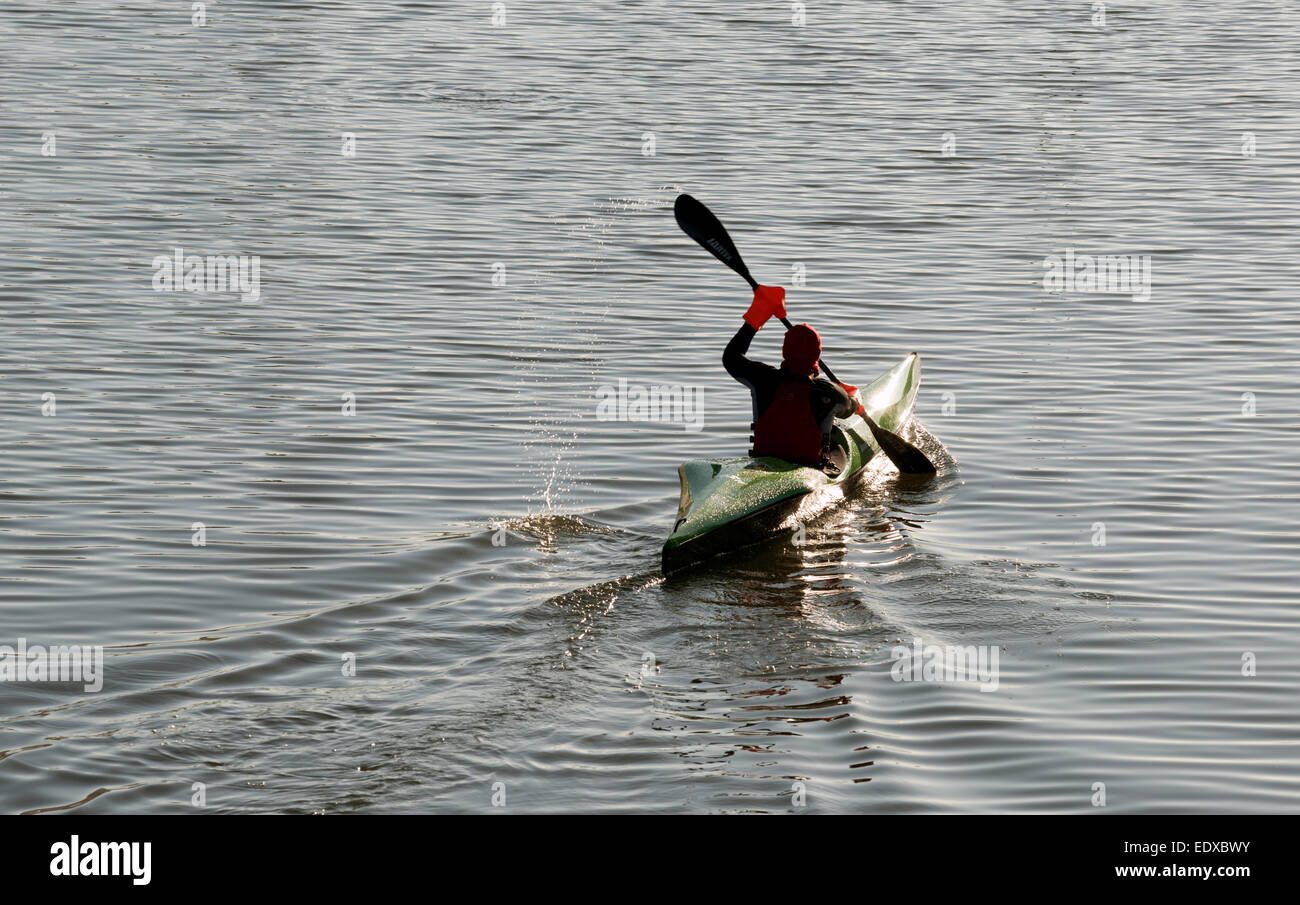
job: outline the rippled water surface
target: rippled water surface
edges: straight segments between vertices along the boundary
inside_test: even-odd
[[[0,684],[0,810],[191,813],[198,782],[210,812],[488,811],[597,811],[838,813],[1097,811],[1147,812],[1300,811],[1298,545],[1300,17],[1291,3],[1112,5],[1101,25],[1087,3],[810,2],[801,28],[786,3],[507,2],[501,26],[487,3],[225,3],[193,25],[188,4],[8,2],[0,12],[0,300],[4,419],[0,423],[0,643],[104,645],[104,690],[35,682]],[[658,553],[676,515],[678,462],[744,452],[748,394],[721,370],[720,353],[748,303],[747,286],[677,231],[671,201],[685,190],[717,210],[760,281],[789,286],[790,316],[816,324],[839,376],[863,384],[912,349],[924,359],[917,437],[944,465],[932,483],[901,482],[884,466],[850,504],[809,525],[803,546],[781,541],[664,579]],[[705,428],[598,420],[597,392],[619,380],[703,389]],[[154,257],[185,254],[260,256],[260,295],[154,291]],[[1066,254],[1151,255],[1151,295],[1045,290],[1044,260]],[[913,643],[997,648],[998,686],[893,681],[893,649]],[[753,354],[776,360],[780,331],[766,328]]]

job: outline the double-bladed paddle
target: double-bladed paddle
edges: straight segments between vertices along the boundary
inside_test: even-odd
[[[674,214],[679,227],[689,236],[740,275],[756,290],[760,286],[752,276],[726,230],[714,214],[702,203],[690,195],[683,193],[677,197],[674,206]],[[864,410],[862,415],[881,448],[903,474],[933,474],[937,470],[926,455],[901,437],[880,427]],[[819,358],[819,364],[829,379],[839,382],[833,371]],[[793,325],[784,317],[779,318],[788,330]]]

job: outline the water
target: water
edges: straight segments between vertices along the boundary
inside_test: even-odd
[[[1295,812],[1300,806],[1296,577],[1297,327],[1298,14],[1288,4],[1160,4],[1111,9],[1100,28],[1086,3],[815,3],[798,29],[782,5],[510,2],[501,28],[485,3],[214,3],[198,28],[185,5],[8,3],[0,18],[6,72],[0,91],[4,419],[0,424],[0,643],[104,645],[104,690],[45,683],[0,684],[0,806],[4,811],[193,812],[196,786],[214,812],[484,811],[502,791],[511,812],[1090,812],[1101,782],[1110,812]],[[676,510],[678,462],[744,450],[748,397],[720,368],[720,353],[749,301],[747,286],[675,229],[670,204],[687,190],[720,214],[759,280],[790,286],[790,316],[819,326],[832,368],[861,384],[912,349],[922,353],[921,442],[945,464],[933,484],[905,487],[884,467],[851,504],[810,526],[804,547],[778,543],[665,581],[657,557]],[[704,388],[705,428],[597,421],[597,389],[620,379]],[[197,255],[260,255],[261,295],[153,291],[153,259],[178,247]],[[1043,290],[1046,256],[1150,254],[1151,297]],[[999,687],[892,680],[893,648],[913,643],[997,647]],[[753,354],[775,360],[780,329],[766,328]]]

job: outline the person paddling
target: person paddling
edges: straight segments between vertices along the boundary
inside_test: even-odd
[[[819,334],[808,324],[793,325],[786,333],[783,344],[783,359],[780,369],[745,357],[754,336],[771,317],[785,318],[785,288],[758,285],[741,327],[724,350],[723,363],[728,373],[751,390],[754,417],[752,457],[771,456],[814,468],[842,468],[832,450],[831,435],[834,418],[847,418],[861,408],[856,388],[818,377],[821,343]]]

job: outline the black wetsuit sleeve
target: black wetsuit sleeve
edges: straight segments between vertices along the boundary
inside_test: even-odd
[[[768,372],[775,370],[769,366],[746,358],[746,354],[757,331],[747,323],[742,323],[741,327],[729,342],[724,351],[723,363],[728,373],[740,382],[753,385],[761,383],[768,379]]]
[[[754,421],[758,419],[770,404],[781,381],[780,372],[772,366],[746,358],[746,354],[757,331],[747,323],[743,323],[726,347],[723,356],[723,364],[729,374],[751,390]]]
[[[773,390],[780,379],[774,366],[744,357],[749,350],[749,343],[754,341],[754,334],[759,332],[748,324],[742,324],[723,352],[723,366],[732,377],[764,396]]]

